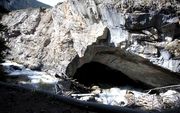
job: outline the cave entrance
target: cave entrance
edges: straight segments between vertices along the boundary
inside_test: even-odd
[[[95,85],[100,87],[101,88],[119,87],[126,87],[142,89],[148,89],[149,87],[137,81],[135,81],[131,79],[126,75],[119,71],[111,68],[103,64],[96,62],[91,62],[83,65],[79,68],[76,71],[73,78],[77,80],[80,83],[88,87],[91,87]]]

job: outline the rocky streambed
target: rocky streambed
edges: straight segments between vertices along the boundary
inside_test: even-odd
[[[44,91],[58,95],[62,95],[66,97],[73,98],[82,101],[97,103],[115,106],[125,107],[140,110],[140,109],[146,111],[162,111],[178,108],[180,107],[180,89],[179,85],[177,85],[166,87],[152,89],[146,90],[135,88],[132,86],[118,86],[114,87],[110,85],[109,88],[103,89],[103,84],[100,85],[102,86],[93,86],[88,88],[90,89],[84,89],[82,93],[82,87],[78,87],[83,84],[77,84],[76,88],[75,90],[73,84],[72,87],[74,88],[66,89],[62,84],[62,82],[64,82],[68,79],[63,80],[65,81],[60,81],[51,73],[47,74],[46,72],[36,71],[30,70],[32,69],[25,68],[25,66],[13,62],[7,61],[1,64],[2,68],[3,67],[5,74],[3,81],[9,84],[21,86],[35,90],[39,90]],[[105,84],[104,87],[106,87]]]
[[[25,67],[25,66],[18,64],[14,62],[8,61],[5,62],[1,64],[1,65],[4,71],[4,76],[5,74],[4,80],[2,79],[4,81],[11,84],[15,84],[20,85],[31,88],[42,90],[44,90],[55,93],[55,87],[53,87],[57,84],[58,80],[58,79],[50,75],[45,72],[38,71],[34,71]]]

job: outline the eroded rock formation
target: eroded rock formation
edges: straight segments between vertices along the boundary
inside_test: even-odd
[[[180,43],[179,39],[180,35],[180,23],[179,16],[180,5],[179,1],[163,0],[158,1],[148,0],[74,0],[68,0],[51,9],[28,9],[15,11],[3,16],[0,22],[8,27],[7,32],[1,32],[1,36],[7,41],[7,45],[10,49],[7,53],[7,59],[23,64],[32,69],[43,70],[53,74],[73,76],[77,68],[91,61],[95,61],[109,66],[122,72],[134,80],[140,81],[151,86],[160,86],[180,83],[180,52],[179,47]]]

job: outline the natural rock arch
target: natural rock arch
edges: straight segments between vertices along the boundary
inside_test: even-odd
[[[69,76],[73,77],[78,68],[79,68],[85,64],[87,63],[94,62],[100,63],[105,65],[115,70],[120,71],[124,74],[126,75],[133,80],[138,81],[150,86],[154,87],[167,85],[169,84],[174,84],[179,83],[178,76],[177,74],[169,71],[158,66],[154,65],[147,60],[141,57],[122,50],[119,50],[118,48],[106,46],[104,45],[95,45],[93,44],[89,46],[88,47],[83,57],[80,57],[76,56],[69,64],[66,69],[66,74]]]

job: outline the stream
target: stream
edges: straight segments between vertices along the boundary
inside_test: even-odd
[[[51,92],[55,92],[55,86],[58,81],[58,79],[45,72],[37,71],[29,69],[24,66],[20,64],[18,64],[14,62],[8,61],[3,62],[5,63],[1,63],[1,67],[2,66],[5,73],[5,81],[9,83],[21,85],[27,87],[33,88],[34,89],[43,90]]]

